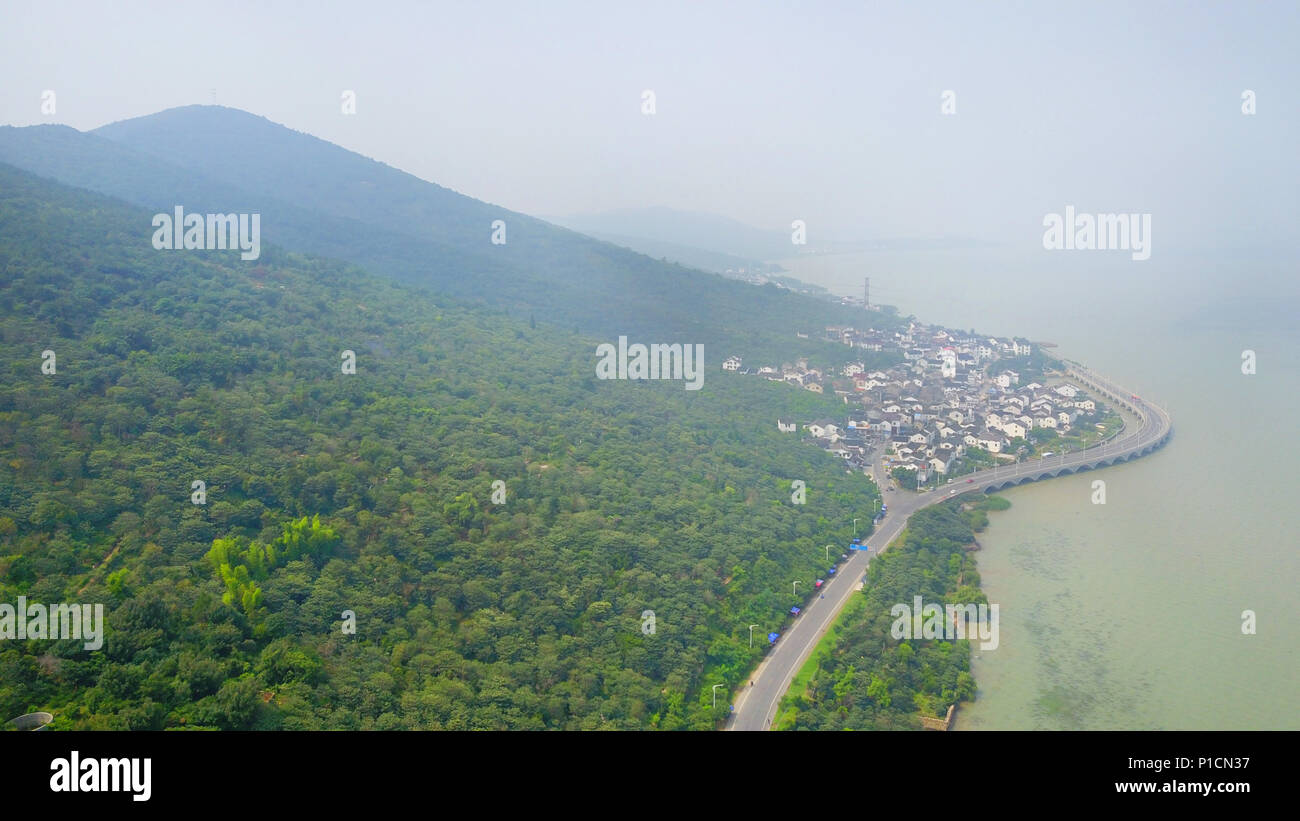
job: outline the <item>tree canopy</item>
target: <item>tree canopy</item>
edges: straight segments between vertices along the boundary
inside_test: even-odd
[[[763,652],[748,646],[748,624],[780,632],[796,578],[804,590],[825,573],[823,544],[847,544],[853,517],[869,516],[877,496],[866,477],[845,472],[842,460],[776,431],[777,417],[815,418],[835,412],[835,399],[722,372],[712,357],[703,391],[684,391],[681,383],[595,380],[596,339],[374,277],[348,265],[267,246],[253,263],[227,251],[159,252],[149,246],[148,212],[0,167],[0,601],[103,602],[107,624],[104,648],[96,653],[71,640],[0,641],[0,715],[52,711],[56,728],[95,729],[449,729],[712,728],[726,707],[712,708],[710,684],[739,684]],[[807,482],[807,504],[791,504],[791,481]],[[341,371],[343,351],[356,353],[356,374]],[[41,372],[45,350],[55,352],[55,373]],[[492,502],[496,481],[504,482],[505,503]]]

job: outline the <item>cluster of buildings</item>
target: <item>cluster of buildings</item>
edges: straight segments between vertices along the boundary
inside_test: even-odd
[[[1034,429],[1045,429],[1064,434],[1084,425],[1096,426],[1103,409],[1077,385],[1066,383],[1048,385],[1022,379],[1006,360],[1030,356],[1034,350],[1027,340],[982,337],[913,322],[904,331],[827,327],[826,337],[854,348],[893,355],[902,362],[883,369],[870,369],[861,362],[851,361],[834,374],[808,367],[806,359],[778,367],[747,368],[738,356],[724,361],[723,370],[779,381],[815,392],[837,394],[850,406],[845,420],[823,419],[807,422],[779,418],[778,430],[789,433],[805,431],[823,448],[844,458],[850,467],[866,471],[878,451],[889,460],[889,467],[915,471],[919,483],[962,471],[972,450],[978,449],[981,461],[1016,461]]]

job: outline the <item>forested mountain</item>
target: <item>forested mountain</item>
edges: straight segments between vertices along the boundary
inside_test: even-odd
[[[324,141],[239,110],[215,106],[189,106],[112,124],[85,134],[65,127],[0,128],[0,160],[40,175],[166,212],[179,203],[192,212],[260,212],[264,239],[286,248],[348,260],[380,273],[537,320],[594,333],[655,336],[663,341],[702,343],[716,351],[716,361],[742,351],[767,361],[789,361],[799,356],[844,358],[846,351],[817,338],[797,339],[795,333],[815,331],[828,324],[888,324],[891,319],[785,291],[773,286],[757,287],[654,259],[452,191]],[[493,222],[505,222],[505,244],[492,244]]]
[[[79,640],[0,641],[0,717],[48,709],[58,728],[711,728],[727,707],[710,708],[710,684],[737,684],[762,652],[748,647],[748,624],[777,631],[794,600],[790,581],[823,575],[823,545],[847,542],[853,516],[869,516],[876,498],[865,476],[845,473],[841,460],[775,430],[778,415],[809,419],[843,408],[835,399],[722,372],[710,355],[703,390],[686,391],[680,382],[596,380],[596,337],[447,297],[339,262],[263,245],[260,260],[242,262],[237,251],[157,251],[150,246],[152,212],[0,166],[0,602],[104,602],[108,627],[102,652],[87,652]],[[553,275],[557,290],[606,265],[625,278],[650,270],[646,289],[699,287],[693,295],[755,293],[750,308],[811,303],[660,266],[574,238],[572,266]],[[133,184],[116,162],[96,168],[86,152],[75,173],[102,173],[104,184]],[[410,225],[435,196],[412,184]],[[47,128],[77,151],[102,138]],[[793,479],[807,482],[807,504],[791,504]],[[453,279],[451,263],[431,259],[429,271]],[[292,176],[267,181],[292,200]],[[343,351],[356,353],[356,373],[342,373]],[[194,481],[205,481],[205,504],[194,504]],[[55,353],[55,373],[41,371],[47,349]],[[356,614],[356,634],[346,634],[344,610]],[[495,481],[505,482],[505,503],[492,501]],[[322,181],[347,180],[318,168]]]

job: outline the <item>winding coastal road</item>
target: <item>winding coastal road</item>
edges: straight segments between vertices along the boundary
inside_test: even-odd
[[[867,549],[851,553],[849,558],[822,589],[823,600],[813,598],[752,674],[753,686],[745,686],[733,701],[736,710],[728,722],[727,730],[769,730],[785,691],[811,652],[861,582],[872,558],[886,548],[902,531],[911,515],[918,510],[975,491],[990,493],[1016,485],[1110,465],[1141,457],[1163,446],[1172,434],[1172,422],[1167,412],[1076,363],[1062,362],[1068,378],[1133,413],[1140,422],[1134,431],[1126,429],[1110,440],[1081,451],[988,469],[954,479],[954,483],[923,493],[898,492],[887,495],[888,515],[865,541]]]

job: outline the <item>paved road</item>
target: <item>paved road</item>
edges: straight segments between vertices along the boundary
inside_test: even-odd
[[[889,513],[866,542],[868,550],[849,553],[850,557],[822,589],[824,599],[813,598],[765,657],[751,677],[754,686],[746,686],[734,700],[735,710],[726,728],[734,730],[768,730],[781,700],[801,666],[862,580],[871,559],[897,537],[914,511],[965,493],[991,491],[1018,484],[1135,458],[1161,446],[1173,432],[1168,412],[1143,400],[1134,398],[1131,392],[1080,366],[1070,364],[1068,378],[1102,394],[1136,415],[1140,421],[1134,430],[1125,429],[1117,438],[1089,449],[977,472],[955,479],[953,483],[922,494],[901,491],[883,493]]]

